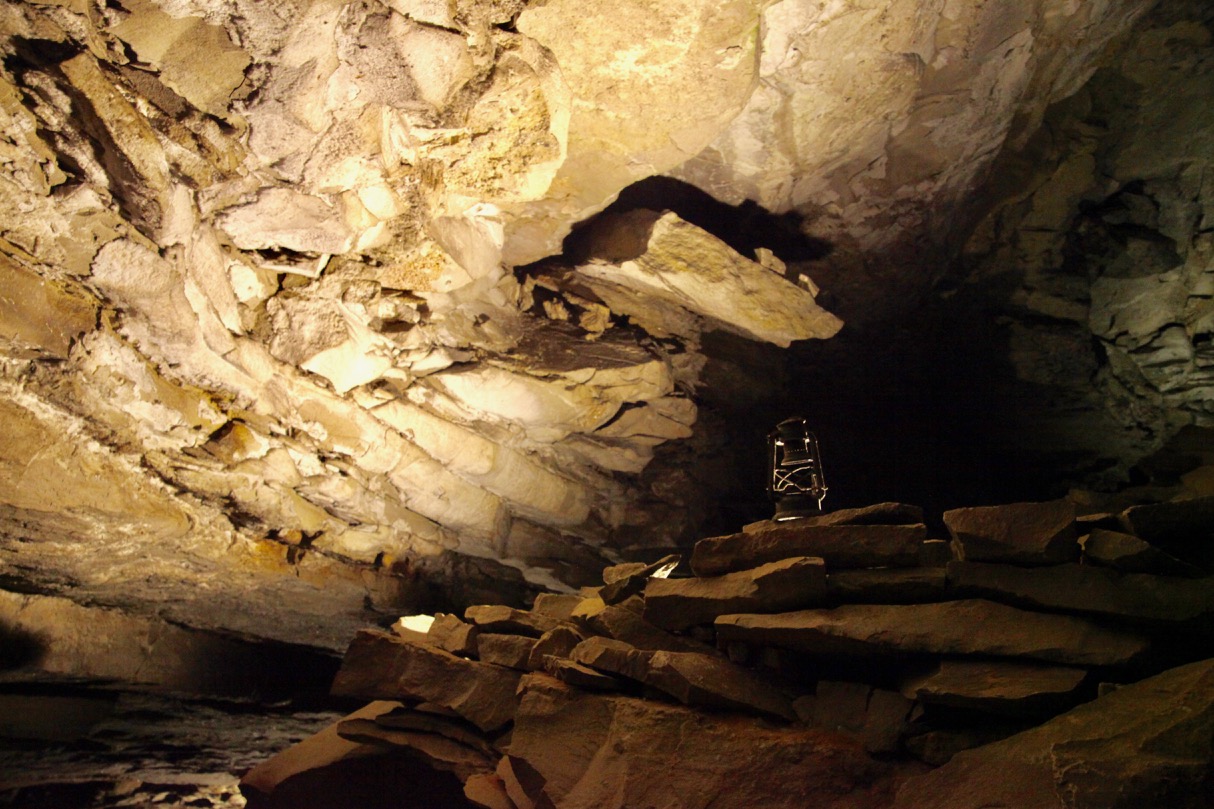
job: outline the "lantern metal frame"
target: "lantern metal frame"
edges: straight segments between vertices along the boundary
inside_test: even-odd
[[[817,437],[808,427],[807,419],[791,418],[780,422],[768,436],[768,494],[777,505],[774,520],[781,521],[816,515],[822,511],[822,504],[827,492]]]

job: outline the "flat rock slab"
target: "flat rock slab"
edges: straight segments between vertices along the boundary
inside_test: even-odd
[[[825,657],[872,657],[911,653],[953,655],[976,655],[1032,659],[1069,665],[1094,666],[1118,666],[1136,659],[1148,649],[1148,641],[1134,634],[1107,629],[1080,617],[1034,613],[987,600],[976,599],[929,604],[907,605],[847,605],[825,610],[809,610],[771,615],[749,614],[719,616],[715,624],[719,640],[783,647]]]
[[[826,598],[833,603],[859,603],[882,604],[921,603],[946,600],[947,575],[944,566],[919,568],[896,568],[861,570],[843,570],[828,574],[826,581]]]
[[[918,564],[921,545],[926,538],[926,527],[922,525],[812,525],[799,520],[774,524],[764,530],[703,539],[695,545],[689,564],[696,576],[707,577],[754,568],[760,565],[794,557],[819,557],[825,561],[827,569],[877,567],[912,567]]]
[[[1079,555],[1075,507],[1069,500],[1058,500],[1040,503],[1023,503],[995,506],[963,508],[945,511],[943,519],[959,550],[959,558],[972,561],[1002,562],[1026,565],[1044,565],[1075,561]]]
[[[545,633],[533,646],[527,664],[528,669],[534,671],[542,671],[546,669],[548,657],[566,658],[572,649],[586,637],[582,632],[571,626],[561,626]]]
[[[1208,572],[1214,573],[1214,497],[1209,496],[1187,500],[1130,507],[1119,516],[1119,522],[1126,531],[1182,560],[1193,564]]]
[[[652,576],[659,573],[667,574],[677,566],[681,560],[681,555],[667,555],[653,563],[627,563],[606,568],[603,572],[604,585],[599,592],[599,597],[607,604],[618,604],[633,596],[641,593]]]
[[[674,809],[805,809],[876,809],[889,786],[890,766],[872,760],[854,740],[818,729],[798,727],[772,727],[770,722],[736,713],[718,714],[696,711],[683,706],[618,695],[588,694],[538,674],[524,677],[522,701],[511,740],[511,756],[526,760],[543,776],[545,792],[555,805],[568,809],[635,809],[639,807],[670,807]]]
[[[588,666],[566,659],[551,657],[548,662],[547,673],[564,683],[582,689],[604,691],[618,691],[622,689],[622,680]]]
[[[437,613],[426,635],[426,641],[432,645],[456,655],[472,657],[477,657],[477,637],[480,631],[477,626],[465,622],[455,615],[444,613]]]
[[[358,632],[346,653],[331,690],[334,695],[372,699],[412,699],[429,701],[450,709],[485,731],[500,729],[512,719],[518,699],[516,694],[520,673],[513,670],[462,658],[431,646],[411,642],[392,634],[370,630]]]
[[[698,624],[710,624],[719,614],[743,612],[778,612],[823,604],[826,593],[825,563],[820,558],[798,557],[765,564],[755,569],[706,578],[650,579],[644,589],[644,618],[657,626],[676,632]]]
[[[798,518],[798,522],[807,525],[915,525],[924,523],[924,513],[922,507],[892,502],[884,502],[864,507],[838,510],[810,517]],[[760,532],[782,524],[771,520],[766,520],[745,525],[743,531],[747,533]]]
[[[502,634],[518,634],[537,638],[560,625],[562,621],[551,616],[531,611],[522,610],[500,605],[480,605],[468,607],[465,611],[465,619],[478,627],[482,632]]]
[[[952,562],[947,567],[950,586],[960,594],[989,598],[1022,606],[1162,624],[1191,624],[1203,622],[1214,616],[1214,582],[1210,578],[1202,579],[1162,577],[1145,574],[1123,574],[1109,569],[1083,565],[1063,565],[1030,569],[1012,566],[969,562]]]
[[[1129,573],[1145,573],[1167,576],[1199,577],[1205,574],[1200,567],[1178,559],[1133,535],[1101,528],[1094,528],[1082,543],[1083,561]]]
[[[1077,668],[1010,662],[946,660],[931,674],[908,682],[901,688],[904,695],[922,702],[984,711],[1014,716],[1060,710],[1068,706],[1077,690],[1087,677],[1087,670]]]
[[[870,752],[892,753],[897,751],[916,703],[899,693],[856,682],[819,680],[814,694],[800,697],[794,701],[793,706],[800,720],[809,725],[849,734],[859,739]]]
[[[369,719],[357,718],[343,721],[338,724],[337,731],[341,737],[354,742],[407,748],[434,769],[453,772],[463,781],[475,774],[492,772],[499,756],[491,750],[469,746],[447,736],[413,729],[385,727]]]
[[[576,663],[642,683],[672,696],[685,704],[739,710],[791,720],[795,717],[791,701],[760,676],[719,657],[693,653],[636,650],[619,641],[596,637],[588,639],[573,650],[571,658]]]
[[[510,635],[483,633],[477,638],[478,658],[483,662],[524,671],[530,670],[529,661],[532,653],[538,642],[535,638],[519,635]]]
[[[983,809],[987,807],[1015,807],[1019,809],[1133,809],[1137,807],[1182,807],[1194,809],[1210,806],[1210,773],[1214,752],[1214,659],[1190,664],[1116,690],[1027,731],[997,742],[955,755],[946,765],[907,781],[898,791],[893,809]]]
[[[637,649],[695,652],[709,654],[718,654],[713,647],[688,637],[678,636],[656,626],[631,610],[617,606],[608,606],[584,620],[585,625],[598,634],[624,642]]]
[[[450,717],[400,706],[374,717],[374,723],[385,728],[423,732],[442,735],[490,755],[495,749],[488,739],[472,725],[458,716]]]

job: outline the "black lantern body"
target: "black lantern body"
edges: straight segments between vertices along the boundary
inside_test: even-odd
[[[793,418],[781,422],[768,436],[769,463],[768,492],[776,504],[774,520],[780,521],[821,514],[821,504],[827,490],[824,479],[817,437],[809,430],[805,419]]]

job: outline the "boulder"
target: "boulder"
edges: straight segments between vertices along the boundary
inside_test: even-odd
[[[1142,574],[1124,574],[1105,568],[1074,564],[1035,568],[957,561],[947,565],[949,583],[959,594],[988,598],[1021,606],[1162,624],[1193,624],[1204,621],[1214,614],[1214,590],[1209,579],[1172,578]]]
[[[1166,576],[1200,576],[1203,572],[1199,567],[1180,560],[1131,534],[1096,527],[1081,542],[1085,562],[1129,573],[1147,573]]]
[[[791,702],[766,680],[754,673],[719,657],[695,653],[635,650],[622,642],[596,637],[588,639],[574,649],[571,658],[574,662],[636,681],[674,697],[685,704],[745,711],[787,719],[795,718]]]
[[[1007,505],[953,509],[944,513],[943,518],[953,538],[960,559],[1028,565],[1043,565],[1074,561],[1079,557],[1078,535],[1075,524],[1075,505],[1066,499],[1041,503],[1020,503]]]
[[[241,788],[246,796],[255,793],[261,796],[270,796],[285,781],[301,774],[323,768],[344,760],[366,756],[374,750],[374,745],[349,740],[339,735],[338,728],[342,721],[357,719],[370,719],[400,707],[402,703],[391,701],[375,701],[350,714],[340,721],[263,761],[245,773],[241,780]]]
[[[508,754],[499,761],[495,773],[501,780],[505,790],[515,809],[554,809],[554,804],[545,792],[546,780],[543,775],[526,761]]]
[[[453,773],[463,781],[473,775],[492,771],[498,759],[496,752],[481,745],[477,747],[466,745],[447,736],[415,729],[386,727],[371,719],[363,718],[346,719],[338,724],[337,731],[342,738],[358,743],[405,748],[432,768]]]
[[[933,673],[907,681],[901,689],[904,695],[922,702],[1016,716],[1056,712],[1074,702],[1074,694],[1088,675],[1083,669],[1012,662],[944,660]]]
[[[473,775],[464,782],[464,794],[467,799],[477,806],[487,809],[517,809],[506,790],[503,779],[495,772]]]
[[[606,604],[618,604],[633,596],[641,593],[652,576],[659,573],[667,574],[682,560],[680,555],[668,555],[651,564],[637,563],[627,563],[606,568],[603,574],[605,585],[600,591],[599,596]],[[661,575],[657,580],[664,580],[666,575]]]
[[[945,766],[909,780],[897,791],[894,809],[970,809],[1004,806],[1026,809],[1138,809],[1146,806],[1191,809],[1211,806],[1214,787],[1214,659],[1177,668],[1132,685],[1125,686],[1029,730],[993,744],[956,754]]]
[[[771,726],[768,722],[744,715],[704,713],[684,707],[618,695],[585,694],[541,675],[527,675],[522,682],[522,699],[511,742],[511,756],[527,761],[544,779],[544,791],[561,809],[626,809],[655,805],[672,809],[801,809],[811,805],[819,809],[877,809],[890,783],[892,766],[872,760],[855,741],[817,729]]]
[[[583,597],[577,594],[565,593],[540,593],[535,598],[531,613],[554,618],[560,621],[568,621],[575,608],[583,601]]]
[[[819,680],[814,694],[800,697],[792,703],[799,719],[807,725],[845,733],[859,739],[870,752],[892,753],[898,750],[900,741],[914,708],[914,702],[901,694],[862,683],[841,681]]]
[[[1117,666],[1136,660],[1149,648],[1147,640],[1134,634],[1105,628],[1080,617],[1034,613],[986,600],[975,599],[929,604],[907,605],[846,605],[826,610],[809,610],[772,615],[748,614],[722,615],[715,623],[719,640],[776,646],[810,653],[816,657],[841,658],[889,657],[909,654],[972,655],[1027,658],[1070,665]]]
[[[478,657],[483,662],[524,671],[530,670],[529,661],[538,641],[526,636],[489,633],[483,633],[478,638]]]
[[[1186,500],[1130,507],[1120,514],[1119,521],[1126,531],[1182,560],[1193,564],[1208,572],[1214,573],[1214,495]]]
[[[545,633],[535,644],[531,650],[527,665],[528,670],[535,671],[545,670],[547,663],[546,658],[551,657],[563,658],[568,656],[574,647],[586,637],[572,626],[561,626]]]
[[[447,716],[417,708],[410,709],[403,706],[398,706],[373,717],[375,724],[384,728],[414,731],[441,735],[489,755],[493,754],[495,748],[475,726],[458,716]]]
[[[618,675],[642,683],[646,676],[651,652],[639,650],[621,641],[600,637],[591,637],[579,644],[570,654],[570,660],[577,664],[587,666],[600,671]]]
[[[877,567],[911,567],[917,565],[921,544],[926,538],[926,527],[922,525],[814,525],[795,520],[774,524],[765,530],[739,533],[700,540],[694,547],[690,565],[696,576],[707,577],[755,567],[762,564],[800,556],[823,558],[827,569]]]
[[[482,632],[504,634],[516,634],[537,638],[560,625],[561,621],[550,616],[530,611],[521,610],[501,605],[481,605],[468,607],[465,611],[465,619],[479,627]]]
[[[894,568],[843,570],[829,574],[826,578],[826,599],[832,603],[918,603],[944,600],[947,580],[945,567],[925,567],[921,568]]]
[[[684,704],[743,711],[792,720],[796,716],[789,699],[775,689],[769,682],[753,672],[716,657],[701,654],[660,651],[649,653],[647,670],[643,682],[672,696]]]
[[[437,613],[426,635],[426,641],[432,645],[456,655],[471,657],[477,657],[477,639],[480,632],[479,628],[463,621],[454,615],[446,613]]]
[[[675,635],[654,625],[632,611],[618,606],[609,606],[586,619],[585,624],[592,630],[607,637],[621,641],[641,650],[658,650],[696,652],[708,654],[717,653],[713,647],[691,638]]]
[[[392,634],[364,629],[356,635],[346,653],[331,690],[334,695],[367,699],[409,699],[430,701],[451,709],[484,731],[497,730],[512,720],[517,704],[517,690],[520,674],[513,670],[462,658],[424,644],[413,643]]]
[[[766,564],[754,569],[705,578],[650,579],[644,589],[644,618],[657,626],[670,630],[682,630],[694,625],[710,623],[720,614],[742,612],[776,612],[818,605],[824,601],[826,590],[825,566],[821,558],[797,557]]]

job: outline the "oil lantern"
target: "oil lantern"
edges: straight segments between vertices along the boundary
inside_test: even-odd
[[[776,504],[774,520],[781,521],[816,515],[821,512],[821,505],[827,490],[825,483],[817,438],[809,429],[807,421],[802,418],[790,418],[778,424],[768,437],[769,461],[768,492]]]

